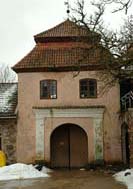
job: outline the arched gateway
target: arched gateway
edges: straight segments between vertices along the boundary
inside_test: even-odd
[[[130,155],[129,146],[129,138],[128,127],[127,123],[124,122],[121,126],[121,134],[122,148],[122,156],[123,162],[125,165],[129,165],[129,159]]]
[[[80,127],[76,125],[72,124],[65,124],[56,128],[53,132],[51,136],[51,167],[62,168],[60,167],[68,168],[85,167],[88,163],[88,141],[86,132]]]

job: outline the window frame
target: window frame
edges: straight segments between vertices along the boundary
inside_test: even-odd
[[[82,78],[84,79],[80,79],[79,82],[79,95],[80,99],[85,99],[92,98],[90,99],[94,98],[97,98],[97,80],[92,78]],[[87,81],[88,83],[91,81],[95,82],[95,95],[94,96],[90,96],[90,95],[90,91],[89,94],[89,95],[85,96],[87,97],[82,97],[81,94],[81,82],[83,81]],[[89,91],[89,86],[89,84],[87,84],[87,89],[88,87],[87,91]]]
[[[53,100],[57,99],[57,80],[51,79],[43,79],[45,80],[41,80],[40,83],[40,99],[45,100]],[[56,83],[56,98],[51,98],[50,96],[50,92],[49,95],[48,94],[47,98],[41,95],[42,93],[41,83],[45,81],[49,83],[52,81],[55,81]],[[48,85],[49,87],[50,89],[50,84]]]

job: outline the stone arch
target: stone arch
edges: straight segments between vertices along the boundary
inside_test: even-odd
[[[68,123],[60,125],[54,129],[51,135],[50,140],[50,149],[51,163],[51,167],[61,168],[63,167],[67,168],[80,167],[85,167],[88,163],[88,138],[87,134],[83,128],[78,125],[70,123]]]

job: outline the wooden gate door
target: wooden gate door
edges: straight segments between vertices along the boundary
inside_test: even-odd
[[[87,136],[83,129],[80,128],[80,127],[73,125],[74,126],[70,126],[70,167],[72,168],[85,167],[88,163],[88,145]]]
[[[57,168],[62,168],[60,167],[64,168],[62,167],[66,168],[69,167],[69,135],[68,128],[65,126],[61,126],[55,130],[51,137],[52,137],[51,140],[51,166]]]
[[[53,133],[51,137],[51,166],[56,168],[73,168],[84,167],[87,165],[88,161],[88,150],[87,137],[85,132],[79,127],[78,126],[69,124],[70,125],[64,125],[57,128]]]

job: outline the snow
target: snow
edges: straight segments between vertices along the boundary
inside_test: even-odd
[[[0,111],[2,112],[6,112],[10,111],[12,105],[13,104],[9,102],[10,99],[13,94],[16,90],[17,86],[16,84],[8,84],[4,86],[3,86],[0,91]]]
[[[45,173],[39,171],[34,168],[33,165],[28,165],[20,163],[15,163],[17,164],[8,165],[10,166],[5,166],[0,168],[0,181],[5,180],[23,179],[37,178],[41,178],[48,177],[50,176],[46,173],[46,170]]]
[[[127,169],[127,170],[116,173],[114,176],[116,180],[125,184],[128,188],[129,189],[133,189],[133,169]]]
[[[52,170],[44,166],[43,167],[41,171],[41,172],[46,174],[47,173],[53,172],[52,171]]]

